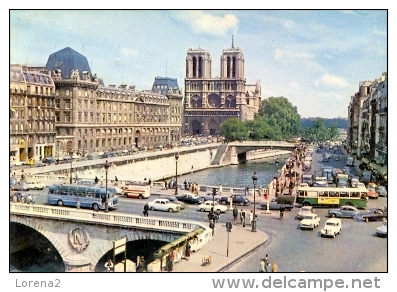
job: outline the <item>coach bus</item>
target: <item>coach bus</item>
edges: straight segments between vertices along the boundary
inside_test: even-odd
[[[365,188],[347,188],[325,187],[298,187],[296,202],[305,206],[322,207],[320,206],[333,207],[338,207],[344,205],[349,205],[354,206],[361,209],[366,209],[368,202],[367,192],[369,191]]]
[[[79,202],[81,208],[89,208],[95,211],[101,210],[105,209],[106,187],[88,186],[68,184],[64,184],[62,185],[51,185],[49,188],[47,202],[48,204],[62,206],[70,206],[77,207],[77,202]],[[111,210],[118,208],[119,200],[117,193],[112,188],[108,189],[109,198],[108,201],[108,209]]]

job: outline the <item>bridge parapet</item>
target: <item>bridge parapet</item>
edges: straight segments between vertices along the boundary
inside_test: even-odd
[[[150,218],[141,216],[116,212],[105,213],[95,212],[90,210],[72,209],[74,208],[40,205],[32,205],[10,202],[10,214],[21,215],[32,217],[45,217],[55,219],[72,221],[76,221],[93,224],[99,224],[123,227],[130,227],[148,230],[155,230],[164,232],[183,233],[188,233],[201,227],[205,229],[208,227],[199,222],[187,220],[176,220],[165,218],[151,216]]]

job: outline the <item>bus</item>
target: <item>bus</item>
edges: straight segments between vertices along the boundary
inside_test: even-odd
[[[345,205],[349,205],[354,206],[361,209],[366,209],[368,202],[367,192],[369,191],[365,188],[347,188],[325,187],[298,187],[296,202],[305,206],[322,207],[320,206],[333,207],[339,207]]]
[[[79,202],[81,208],[88,208],[96,211],[105,209],[105,202],[106,188],[104,187],[79,185],[67,184],[61,185],[50,185],[48,193],[47,203],[51,205],[66,206],[70,206],[77,207],[77,202]],[[108,201],[108,209],[113,210],[117,208],[119,203],[119,199],[118,196],[113,189],[108,189],[109,198]]]

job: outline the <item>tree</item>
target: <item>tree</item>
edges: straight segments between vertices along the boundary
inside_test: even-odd
[[[272,128],[273,134],[273,139],[278,140],[286,140],[292,137],[300,136],[301,126],[300,117],[297,111],[297,108],[290,103],[287,98],[281,97],[269,97],[268,99],[264,100],[261,104],[256,118],[261,120],[265,122]]]
[[[223,122],[220,126],[220,134],[225,137],[228,141],[245,140],[247,140],[249,135],[248,130],[245,123],[236,118],[230,118]]]

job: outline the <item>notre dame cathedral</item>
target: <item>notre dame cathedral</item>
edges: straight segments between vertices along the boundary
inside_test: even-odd
[[[247,84],[245,77],[245,62],[243,53],[240,48],[235,48],[232,42],[232,48],[223,50],[220,60],[221,64],[220,69],[220,77],[211,78],[211,57],[209,51],[202,49],[189,49],[187,53],[186,62],[185,92],[184,111],[184,123],[183,127],[185,135],[215,135],[219,134],[220,124],[230,118],[237,118],[242,121],[251,120],[258,111],[261,100],[261,91],[260,80],[253,84]]]

